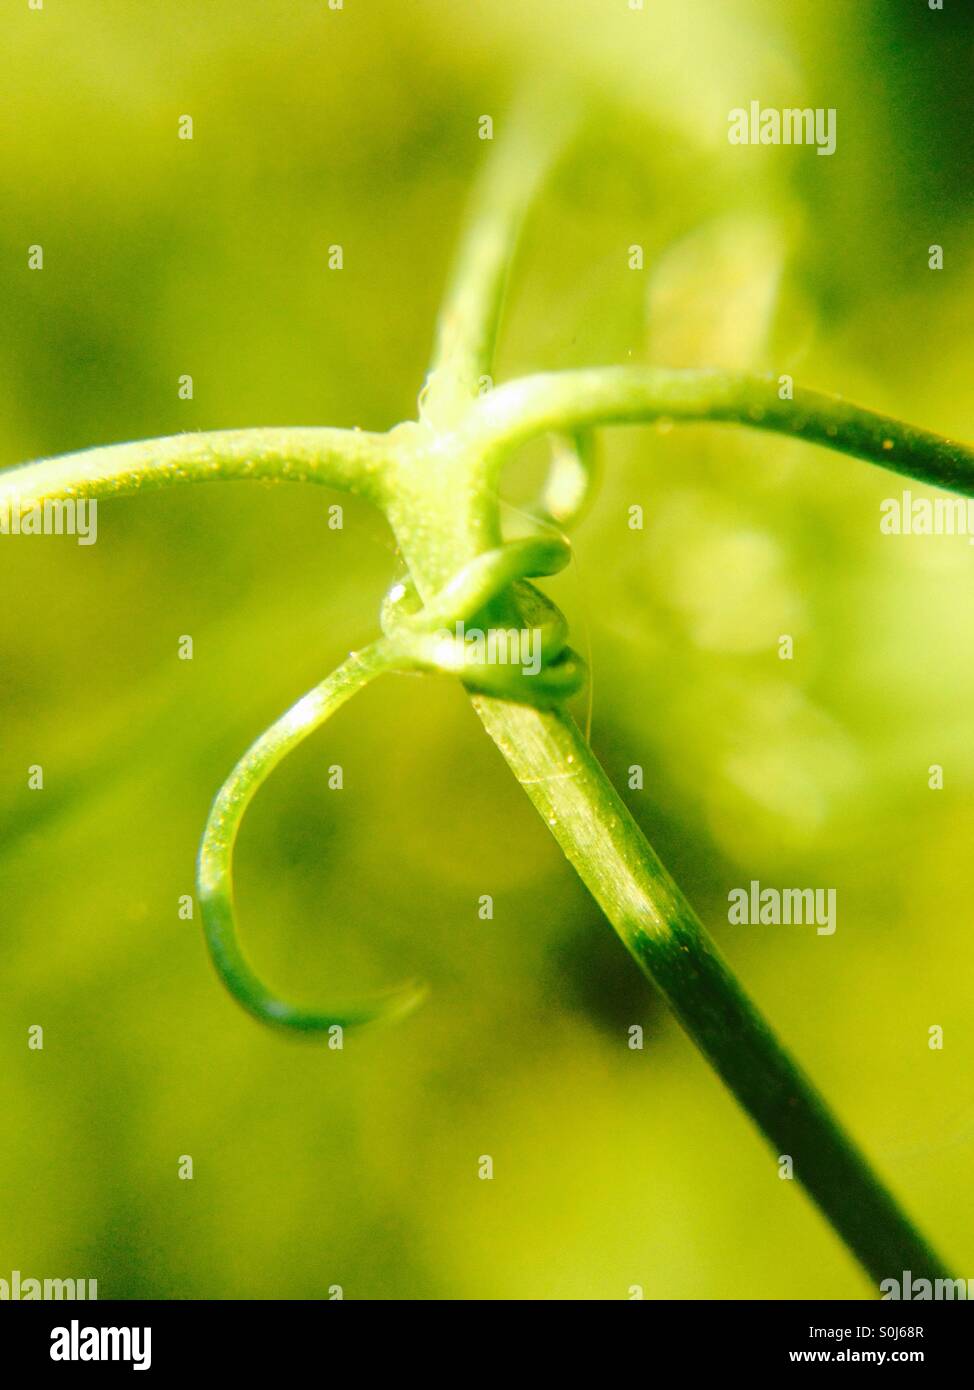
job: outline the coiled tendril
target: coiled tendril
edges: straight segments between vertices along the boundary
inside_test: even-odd
[[[425,986],[416,980],[350,1007],[315,1008],[292,1004],[271,991],[252,969],[239,944],[233,890],[233,850],[242,819],[256,792],[283,759],[358,691],[384,672],[426,671],[456,676],[471,690],[545,708],[558,705],[578,690],[586,678],[584,663],[566,644],[567,626],[561,612],[527,579],[558,573],[570,560],[570,546],[561,536],[535,536],[511,541],[474,558],[423,606],[410,579],[395,584],[381,604],[382,638],[354,654],[268,728],[241,759],[217,795],[206,826],[199,855],[198,884],[205,937],[216,968],[230,992],[245,1009],[264,1022],[309,1035],[399,1017],[413,1008],[425,994]],[[498,626],[496,615],[517,614],[517,626]],[[577,505],[585,488],[576,475],[574,490],[567,493]],[[560,467],[572,467],[556,457],[553,478]],[[467,626],[478,619],[484,628]]]

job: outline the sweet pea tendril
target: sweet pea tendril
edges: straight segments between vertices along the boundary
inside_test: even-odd
[[[238,763],[216,798],[204,834],[199,859],[199,893],[206,936],[216,968],[235,997],[261,1021],[312,1033],[400,1016],[423,997],[423,987],[414,981],[371,1001],[345,1008],[311,1009],[288,1004],[270,992],[251,970],[238,944],[233,898],[232,851],[243,815],[258,789],[282,759],[353,695],[378,676],[388,672],[423,671],[458,676],[470,690],[545,707],[554,706],[578,690],[584,679],[584,663],[566,644],[567,626],[558,609],[537,589],[522,588],[522,613],[532,613],[541,659],[539,671],[525,675],[516,664],[488,664],[484,647],[473,646],[448,628],[473,620],[512,586],[527,578],[556,573],[568,563],[571,550],[558,536],[519,539],[475,557],[424,606],[408,577],[395,585],[381,605],[382,637],[348,659],[265,731]]]
[[[233,846],[243,815],[259,787],[285,755],[379,674],[406,670],[447,674],[464,682],[480,718],[562,849],[645,974],[653,980],[684,1028],[778,1154],[792,1156],[795,1176],[873,1278],[898,1277],[904,1269],[928,1278],[949,1277],[945,1266],[918,1233],[741,988],[619,797],[565,707],[584,680],[584,665],[568,645],[565,619],[530,580],[559,572],[570,557],[564,533],[582,513],[593,479],[593,431],[604,425],[664,420],[724,422],[773,431],[877,464],[931,485],[974,496],[974,452],[969,446],[799,386],[782,394],[777,376],[610,366],[541,373],[493,386],[490,374],[506,274],[520,226],[542,173],[564,137],[549,109],[512,124],[479,183],[439,322],[432,365],[420,394],[418,417],[381,434],[316,427],[232,430],[114,445],[27,464],[0,472],[0,508],[34,506],[53,499],[120,496],[184,482],[250,478],[317,483],[364,497],[383,511],[398,542],[407,572],[382,604],[378,639],[352,655],[257,739],[216,796],[201,844],[198,882],[206,937],[216,967],[236,1000],[261,1021],[307,1036],[402,1015],[421,998],[422,987],[411,982],[384,996],[343,1008],[305,1007],[285,1001],[260,982],[238,945],[232,886]],[[541,436],[552,440],[552,464],[531,534],[514,539],[502,534],[498,488],[500,472],[519,446]],[[471,622],[491,631],[529,632],[536,643],[534,665],[493,664],[456,629]]]

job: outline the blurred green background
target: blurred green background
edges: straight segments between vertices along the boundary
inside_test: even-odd
[[[376,628],[377,604],[398,563],[379,515],[346,501],[344,530],[328,529],[326,491],[225,483],[100,505],[98,545],[6,538],[0,542],[0,874],[0,1275],[97,1277],[101,1297],[323,1298],[338,1283],[348,1298],[626,1298],[635,1284],[649,1297],[869,1297],[869,1284],[673,1023],[592,905],[456,688],[433,679],[389,679],[370,689],[281,768],[248,817],[237,856],[245,944],[269,978],[298,997],[345,997],[420,972],[434,984],[426,1008],[400,1027],[349,1038],[342,1053],[282,1041],[249,1020],[216,983],[196,922],[178,920],[211,796],[251,738]],[[950,434],[974,438],[970,14],[878,0],[650,0],[641,12],[621,0],[349,0],[336,12],[323,0],[78,0],[32,12],[24,1],[3,14],[0,463],[190,428],[323,423],[382,429],[412,413],[467,189],[491,146],[477,140],[478,116],[491,113],[499,137],[517,92],[555,73],[590,116],[532,217],[512,285],[497,374],[607,360],[769,367]],[[551,587],[593,663],[593,745],[743,980],[957,1272],[974,1276],[972,984],[974,611],[966,540],[881,537],[878,502],[906,485],[865,465],[782,439],[705,427],[606,433],[599,498],[576,534],[577,565]],[[728,146],[727,111],[750,102],[837,108],[838,152]],[[838,931],[726,925],[727,889],[750,881],[838,889]],[[27,766],[44,765],[45,790],[27,790]],[[927,269],[929,244],[945,246],[945,270]],[[344,245],[344,271],[327,270],[329,244]],[[795,660],[778,660],[779,634],[795,636]],[[26,270],[32,243],[44,245],[44,272]],[[176,660],[180,635],[194,636],[195,660]],[[330,764],[344,765],[344,791],[327,790]],[[494,921],[477,919],[480,894],[495,896]],[[195,399],[177,399],[179,374],[193,374]],[[495,1180],[477,1180],[479,1155],[493,1155]],[[194,141],[176,139],[180,115],[194,116]],[[645,530],[627,529],[631,504],[645,507]],[[45,1027],[43,1052],[25,1046],[32,1024]],[[927,788],[930,764],[944,765],[944,790]],[[645,767],[644,791],[625,787],[634,763]],[[945,1028],[943,1051],[927,1048],[929,1025]],[[645,247],[645,270],[628,269],[631,245]]]

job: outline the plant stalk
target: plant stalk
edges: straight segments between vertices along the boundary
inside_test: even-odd
[[[928,1279],[952,1277],[944,1263],[920,1235],[795,1061],[790,1057],[722,959],[690,905],[652,849],[570,717],[479,695],[472,700],[478,715],[563,851],[644,973],[656,985],[686,1031],[770,1143],[774,1155],[791,1155],[795,1176],[874,1281],[901,1277],[904,1269]]]

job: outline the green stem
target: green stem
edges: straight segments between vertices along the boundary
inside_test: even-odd
[[[564,142],[566,125],[565,102],[548,93],[548,112],[538,100],[509,123],[517,137],[503,141],[486,165],[474,191],[466,219],[466,231],[459,248],[437,324],[433,358],[420,403],[421,416],[443,431],[460,419],[479,391],[481,379],[490,373],[511,257],[527,212],[546,169]]]
[[[779,1155],[791,1156],[796,1177],[874,1280],[900,1276],[906,1268],[930,1278],[949,1278],[947,1266],[924,1241],[744,992],[612,786],[570,716],[560,710],[545,711],[507,699],[474,694],[472,702],[485,727],[569,860],[647,977],[657,986],[690,1036]],[[424,530],[414,530],[400,516],[395,530],[418,588],[433,594],[453,568],[461,567],[471,527],[455,526],[453,553],[427,548]],[[492,611],[490,619],[501,626],[524,625],[523,602],[510,593]],[[483,534],[489,536],[497,527],[489,508],[483,516]],[[453,493],[456,507],[462,507],[461,494]]]
[[[771,1144],[776,1155],[791,1155],[795,1175],[874,1280],[900,1276],[906,1268],[930,1278],[949,1278],[947,1267],[917,1232],[741,988],[620,799],[568,714],[545,711],[509,699],[472,695],[477,713],[566,855],[646,975],[656,984],[688,1033]],[[415,506],[394,508],[389,516],[419,592],[430,601],[454,573],[476,560],[477,546],[500,543],[496,499],[489,487],[445,487],[429,476],[428,508],[420,514]],[[523,600],[510,591],[491,608],[488,619],[500,627],[528,625]],[[404,470],[418,490],[430,459],[420,453]],[[440,542],[430,545],[430,522]]]
[[[647,977],[658,987],[685,1029],[771,1144],[774,1155],[790,1155],[799,1181],[875,1281],[901,1276],[906,1269],[931,1279],[950,1277],[948,1269],[915,1229],[731,974],[687,901],[663,867],[568,715],[544,713],[483,696],[473,700],[480,718],[564,852]]]
[[[780,399],[779,377],[712,370],[672,370],[647,367],[603,367],[532,375],[500,386],[477,402],[467,427],[483,452],[486,477],[493,480],[509,450],[540,434],[610,424],[632,424],[664,419],[686,422],[727,422],[775,432],[837,450],[934,486],[974,496],[974,450],[970,446],[816,391],[796,387],[793,398]]]
[[[388,458],[387,437],[356,430],[301,427],[246,429],[181,435],[100,447],[25,464],[0,472],[0,507],[38,505],[47,500],[123,496],[185,482],[246,479],[309,481],[357,494],[379,503],[384,495],[383,477]]]

